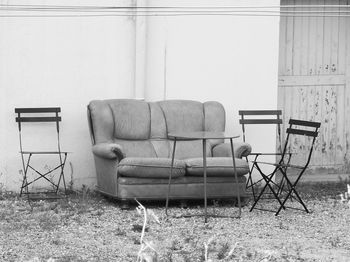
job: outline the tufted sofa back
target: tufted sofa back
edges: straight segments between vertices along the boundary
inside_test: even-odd
[[[168,100],[156,102],[148,102],[130,99],[112,99],[110,100],[95,100],[90,102],[88,106],[89,125],[93,144],[108,142],[116,143],[121,145],[126,157],[170,157],[172,145],[173,143],[168,139],[167,134],[171,132],[182,131],[225,131],[225,111],[223,107],[220,103],[212,101],[203,103],[189,100]],[[192,157],[201,157],[202,149],[201,141],[181,141],[177,143],[176,154],[176,158],[180,159]],[[211,140],[208,144],[208,156],[210,156],[212,146],[223,141],[217,140]]]

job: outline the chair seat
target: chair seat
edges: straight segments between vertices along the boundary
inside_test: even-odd
[[[304,167],[305,166],[295,165],[290,164],[274,163],[269,162],[257,161],[250,161],[253,163],[263,164],[272,165],[278,167],[278,166],[282,167],[286,167],[286,168],[290,167],[292,168],[303,169]]]
[[[71,152],[63,151],[20,151],[20,153],[25,154],[58,154],[62,153],[60,154],[66,154]]]
[[[250,155],[282,155],[282,153],[271,153],[257,152],[251,152]]]
[[[271,191],[274,197],[279,203],[279,207],[276,211],[275,215],[277,216],[282,209],[291,208],[293,207],[286,206],[286,202],[293,199],[300,204],[302,208],[292,208],[310,213],[296,189],[297,184],[306,170],[310,162],[316,138],[317,138],[321,123],[317,122],[294,119],[289,119],[289,127],[286,131],[286,137],[283,148],[281,159],[278,163],[252,161],[253,165],[260,173],[263,179],[266,183],[255,200],[250,210],[251,211],[254,209],[261,198],[262,194],[268,189]],[[310,142],[304,147],[308,149],[308,155],[304,165],[295,165],[290,163],[293,153],[290,153],[286,150],[290,147],[290,143],[294,143],[295,135],[296,136],[306,136],[312,138],[304,140]],[[297,172],[297,178],[292,183],[288,177],[289,168],[299,169]],[[272,173],[266,173],[261,169],[260,164],[265,165],[271,165],[276,167]],[[281,173],[282,177],[281,183],[276,184],[273,178],[277,172]],[[289,139],[292,135],[294,139]],[[265,208],[261,210],[266,210]]]
[[[61,109],[60,107],[34,107],[32,108],[15,108],[16,117],[15,119],[18,124],[19,137],[20,141],[20,152],[22,161],[23,175],[20,196],[24,194],[27,195],[28,199],[58,199],[57,195],[59,194],[61,184],[63,185],[64,193],[66,195],[66,185],[64,173],[64,169],[66,162],[68,152],[64,151],[61,151],[59,125],[62,120],[60,115]],[[40,125],[40,129],[36,129],[36,131],[31,133],[31,138],[41,138],[37,140],[39,143],[49,142],[45,139],[43,139],[43,133],[39,132],[50,125],[56,128],[49,127],[52,133],[55,129],[56,136],[49,136],[50,141],[53,139],[57,142],[55,147],[51,146],[51,151],[47,150],[28,150],[29,148],[25,150],[22,144],[22,133],[29,128],[34,123],[47,123],[44,125]],[[32,155],[51,155],[50,159],[51,163],[47,165],[43,168],[39,166],[38,161],[33,161]],[[37,186],[33,185],[38,181],[47,183],[42,187],[46,190],[42,192],[37,192]],[[53,156],[59,161],[52,166]],[[55,175],[58,179],[53,179]],[[41,147],[39,144],[35,147]],[[54,197],[49,194],[55,194]]]
[[[171,170],[171,158],[151,158],[133,157],[129,157],[123,159],[119,162],[117,170],[119,175],[126,177],[149,178],[169,178]],[[184,161],[176,159],[174,161],[172,177],[173,178],[184,176],[186,171],[185,168],[186,166]]]
[[[206,165],[207,176],[209,177],[214,176],[212,177],[234,176],[233,167],[233,162],[231,157],[210,157],[212,158],[207,158]],[[185,159],[186,165],[186,175],[193,176],[203,176],[203,158],[191,158],[189,159]],[[237,174],[239,176],[243,176],[249,172],[249,167],[246,161],[242,159],[237,159],[235,159]]]

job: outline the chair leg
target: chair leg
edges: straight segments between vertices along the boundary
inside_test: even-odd
[[[261,191],[260,192],[257,198],[253,200],[255,201],[254,202],[250,210],[250,212],[253,210],[263,194],[267,186],[267,184],[265,184],[265,185]]]
[[[121,209],[124,210],[129,210],[130,209],[130,205],[128,204],[130,204],[128,200],[121,200]]]
[[[291,189],[282,203],[280,207],[276,213],[275,215],[277,216],[280,212],[282,208],[285,208],[285,206],[284,206],[287,200],[289,199],[292,192],[293,190],[294,192],[297,197],[299,202],[303,207],[307,214],[308,212],[309,214],[309,211],[304,203],[295,189],[293,185],[291,188]]]
[[[305,170],[304,168],[294,183],[291,183],[290,179],[287,177],[286,173],[282,173],[283,175],[283,176],[287,182],[287,184],[289,187],[290,188],[288,193],[287,194],[287,195],[282,203],[282,204],[278,210],[275,215],[277,216],[280,212],[283,207],[284,209],[284,206],[286,202],[290,197],[291,199],[291,195],[293,192],[296,196],[296,198],[298,201],[303,207],[307,214],[309,211],[306,206],[304,202],[302,200],[296,189],[295,189],[298,182]]]
[[[180,200],[180,207],[183,208],[187,208],[188,207],[188,203],[187,200]]]
[[[254,163],[256,162],[259,155],[256,155],[254,159],[253,164],[249,171],[249,174],[246,185],[246,189],[251,188],[251,189],[253,196],[254,202],[256,198],[256,196],[255,188],[256,182],[254,184],[252,178],[252,174],[254,169]],[[248,157],[247,160],[248,162]]]
[[[28,169],[30,165],[29,165],[32,155],[33,154],[29,154],[26,165],[23,171],[24,171],[24,175],[21,189],[20,195],[21,197],[23,193],[23,189],[25,189],[27,195],[29,198],[29,190],[28,186],[29,186],[27,178],[28,170]],[[22,158],[24,162],[23,154],[22,157]]]
[[[257,164],[258,163],[254,163],[255,166],[262,176],[265,182],[265,186],[264,187],[260,193],[258,197],[254,203],[250,210],[251,211],[253,210],[263,194],[267,187],[270,189],[275,198],[284,209],[282,202],[278,195],[273,188],[271,184],[273,182],[272,180],[274,176],[278,169],[276,166],[275,170],[269,175],[265,175]]]
[[[65,156],[62,162],[62,158],[61,155],[59,156],[60,160],[60,168],[61,170],[59,178],[56,189],[56,194],[58,193],[61,180],[61,178],[64,186],[64,194],[66,194],[66,186],[64,174],[64,169],[66,161],[67,155],[67,153],[64,153]]]

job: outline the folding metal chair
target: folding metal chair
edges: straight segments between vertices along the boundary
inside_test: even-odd
[[[66,161],[68,152],[61,151],[60,140],[59,122],[61,121],[61,116],[58,115],[61,111],[61,108],[57,107],[51,107],[47,108],[15,108],[15,113],[17,114],[16,121],[18,124],[19,133],[20,151],[23,168],[23,179],[20,192],[20,196],[25,193],[28,197],[28,199],[41,198],[58,198],[61,181],[63,183],[64,195],[66,195],[66,186],[64,174],[64,168]],[[25,123],[32,123],[35,122],[40,122],[42,123],[47,122],[56,124],[57,141],[57,148],[53,151],[24,151],[22,143],[22,125]],[[39,171],[38,168],[34,167],[31,161],[34,157],[41,155],[58,155],[59,164],[45,172]],[[51,190],[47,190],[43,192],[29,192],[29,186],[38,180],[43,179],[47,181],[51,187]],[[56,182],[50,177],[48,175],[54,176],[58,172],[58,182]],[[37,174],[36,178],[32,177],[29,178],[29,172],[30,170]],[[54,192],[54,195],[50,194]],[[53,172],[57,170],[57,172]]]
[[[241,118],[239,122],[241,124],[243,135],[243,141],[246,142],[246,125],[276,125],[277,131],[277,138],[279,142],[277,152],[270,153],[258,152],[253,152],[249,155],[255,156],[254,157],[253,163],[258,160],[259,156],[275,156],[282,155],[282,150],[281,146],[282,142],[281,138],[282,110],[240,110],[239,114]],[[248,178],[246,184],[246,188],[252,190],[253,197],[255,202],[257,196],[256,185],[263,181],[263,177],[255,182],[253,182],[252,177],[253,171],[257,167],[253,164],[249,171]],[[247,161],[249,161],[247,156]],[[283,183],[283,180],[280,181]]]
[[[253,163],[262,176],[266,183],[262,190],[255,201],[250,210],[251,212],[254,208],[262,210],[271,211],[266,209],[256,208],[256,206],[265,190],[269,188],[272,193],[279,204],[279,208],[275,214],[276,216],[280,213],[281,209],[290,208],[309,212],[296,189],[297,184],[306,170],[310,162],[316,138],[317,138],[319,130],[321,124],[318,122],[290,119],[289,122],[289,126],[286,131],[287,136],[285,141],[281,158],[277,163],[260,162],[254,161]],[[304,139],[309,142],[309,150],[307,156],[306,163],[303,165],[298,165],[290,164],[291,159],[295,154],[290,155],[290,145],[293,141],[292,136],[304,136],[310,139]],[[287,189],[277,188],[282,194],[278,194],[273,186],[276,185],[272,180],[274,175],[278,172],[280,172],[287,185]],[[267,175],[263,173],[260,167],[261,164],[265,164],[275,166],[274,170],[271,174]],[[303,209],[284,206],[288,199],[294,199],[302,205]],[[294,182],[292,182],[288,175],[290,169],[296,170],[296,178]],[[288,163],[286,165],[285,158],[289,157]]]

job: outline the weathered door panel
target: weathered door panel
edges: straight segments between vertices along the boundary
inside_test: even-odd
[[[281,0],[281,10],[302,10],[306,11],[331,10],[335,16],[325,17],[306,16],[302,17],[281,17],[280,28],[279,84],[278,91],[278,107],[283,110],[284,128],[286,128],[289,118],[296,118],[322,122],[321,129],[310,166],[315,170],[323,170],[327,172],[341,173],[350,172],[349,158],[350,104],[350,43],[350,17],[344,17],[336,15],[343,10],[350,11],[350,7],[342,7],[338,5],[350,5],[348,0],[312,0],[308,1],[292,0]],[[298,152],[293,163],[303,163],[306,158],[306,138],[300,137],[293,141],[292,150]],[[290,7],[283,9],[283,5],[308,5],[306,8]],[[319,7],[310,7],[309,5],[319,5]],[[334,5],[334,7],[327,7],[323,5]]]

